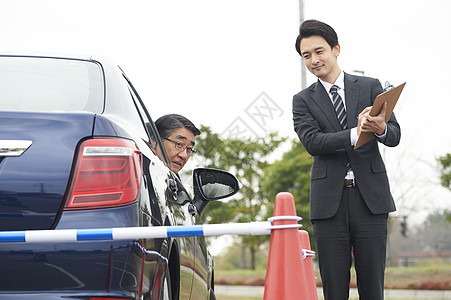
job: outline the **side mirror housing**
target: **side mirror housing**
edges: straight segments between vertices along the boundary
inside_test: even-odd
[[[231,196],[237,193],[240,188],[240,184],[237,178],[230,173],[222,170],[207,168],[196,168],[193,172],[194,201],[194,203],[200,215],[202,213],[209,201],[223,199]]]

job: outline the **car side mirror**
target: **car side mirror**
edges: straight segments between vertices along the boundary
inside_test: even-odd
[[[222,199],[232,196],[240,190],[240,184],[237,178],[230,173],[222,170],[207,168],[197,168],[193,171],[194,203],[200,215],[210,201]]]

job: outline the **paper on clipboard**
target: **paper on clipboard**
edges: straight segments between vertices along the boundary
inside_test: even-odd
[[[389,119],[397,102],[402,91],[406,83],[405,81],[404,83],[396,87],[378,95],[375,100],[369,114],[372,116],[376,116],[381,110],[383,103],[387,102],[386,118],[385,120],[387,123]],[[362,132],[359,137],[355,146],[354,145],[354,149],[356,149],[375,138],[374,133],[370,132]]]

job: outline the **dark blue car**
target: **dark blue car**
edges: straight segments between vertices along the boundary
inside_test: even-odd
[[[224,171],[208,169],[196,169],[193,173],[193,191],[184,188],[177,175],[169,171],[167,157],[157,157],[155,144],[163,146],[149,113],[133,86],[118,66],[100,58],[15,55],[0,55],[0,232],[39,230],[83,229],[129,227],[149,227],[199,224],[200,216],[208,201],[228,197],[239,190],[236,177]],[[202,236],[188,237],[94,241],[30,243],[22,242],[0,242],[0,299],[158,299],[214,299],[213,262]],[[210,187],[216,183],[224,192],[210,199],[204,191],[203,185]]]

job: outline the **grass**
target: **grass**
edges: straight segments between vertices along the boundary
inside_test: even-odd
[[[386,269],[385,284],[385,289],[407,289],[430,290],[451,290],[451,265],[429,265],[431,266],[407,267],[391,267]],[[240,285],[263,286],[266,274],[266,270],[237,270],[229,271],[215,270],[215,285]],[[351,287],[356,287],[355,273],[353,269],[351,272]],[[318,271],[314,271],[317,278],[317,286],[321,286],[321,281]]]
[[[231,271],[229,270],[221,271],[215,270],[215,284],[220,285],[243,285],[262,286],[264,285],[266,274],[266,270],[260,269],[262,270],[256,270],[239,269]]]
[[[392,289],[408,289],[431,290],[451,290],[451,265],[429,265],[431,266],[411,267],[407,267],[387,268],[386,273],[385,287]]]
[[[451,265],[431,265],[427,266],[407,267],[390,267],[386,269],[385,284],[385,289],[402,289],[425,290],[451,290]],[[266,275],[266,270],[262,269],[258,270],[215,270],[215,285],[242,285],[263,286]],[[217,300],[261,300],[262,296],[243,296],[245,295],[236,296],[224,295],[217,293]],[[355,271],[351,269],[351,287],[356,287],[355,275]],[[317,286],[321,286],[320,277],[317,270],[314,271],[317,278]],[[351,300],[357,300],[358,298],[351,298]],[[391,300],[389,297],[385,300]]]
[[[238,296],[229,296],[217,295],[217,300],[262,300],[262,297],[258,297]],[[410,299],[401,299],[397,297],[395,298],[385,297],[385,300],[412,300]],[[356,297],[350,297],[349,300],[357,300],[360,298]],[[324,299],[320,296],[319,296],[318,300],[319,298],[319,300],[322,299],[320,300]],[[420,300],[418,297],[414,299]],[[426,298],[425,299],[421,299],[424,300],[430,300]]]

